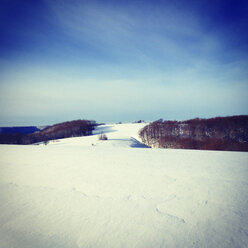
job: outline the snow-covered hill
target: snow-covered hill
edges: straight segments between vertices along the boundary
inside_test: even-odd
[[[27,248],[44,248],[50,247],[77,248],[148,247],[248,247],[248,153],[181,150],[170,150],[141,148],[142,144],[138,142],[138,130],[145,124],[122,124],[100,126],[93,136],[65,139],[45,145],[16,146],[12,145],[0,145],[0,247]],[[100,132],[105,132],[110,140],[100,142],[97,137]]]
[[[132,147],[141,148],[145,148],[146,146],[140,142],[140,138],[138,134],[139,130],[147,124],[145,123],[130,123],[126,124],[111,124],[99,126],[94,130],[93,135],[84,137],[73,138],[69,138],[58,140],[51,141],[49,145],[76,146],[78,145],[83,146],[100,146],[121,147],[125,147],[129,148]],[[107,141],[102,141],[98,139],[100,134],[106,134],[108,139]]]

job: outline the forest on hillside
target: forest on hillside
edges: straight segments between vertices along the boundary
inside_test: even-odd
[[[44,142],[48,142],[49,140],[60,139],[71,137],[75,137],[91,135],[93,130],[94,130],[96,125],[97,125],[95,121],[87,120],[75,120],[73,121],[65,122],[53,125],[46,128],[40,131],[35,132],[30,134],[14,133],[4,133],[0,134],[0,144],[24,144],[24,145],[37,143]]]
[[[214,150],[244,151],[248,151],[248,118],[247,114],[242,116],[219,117],[207,119],[202,119],[198,118],[184,121],[164,121],[161,119],[151,123],[142,129],[139,134],[142,140],[142,142],[151,147],[164,148],[189,149]]]

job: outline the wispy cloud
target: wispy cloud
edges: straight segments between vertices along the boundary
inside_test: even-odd
[[[76,39],[79,43],[84,42],[103,50],[107,48],[108,52],[118,57],[119,56],[140,59],[149,58],[152,60],[170,60],[178,61],[180,58],[185,59],[193,58],[199,51],[203,57],[206,53],[216,52],[219,45],[217,40],[205,34],[195,16],[190,13],[175,10],[169,6],[162,10],[153,6],[152,12],[149,6],[143,6],[139,11],[136,6],[128,6],[121,8],[105,5],[101,2],[75,1],[72,5],[70,1],[49,1],[49,5],[56,15],[59,24],[66,34]]]
[[[247,66],[248,62],[247,57],[241,56],[237,48],[227,49],[223,33],[209,28],[201,16],[205,13],[198,13],[196,9],[187,7],[179,8],[175,2],[169,1],[119,1],[115,1],[45,0],[47,13],[43,17],[46,21],[42,28],[42,40],[32,37],[28,40],[28,36],[33,32],[25,33],[25,37],[38,53],[17,47],[18,53],[13,53],[16,57],[10,56],[0,60],[1,117],[4,122],[17,116],[28,119],[32,116],[47,116],[51,120],[55,118],[68,119],[85,117],[105,121],[130,120],[135,118],[152,120],[160,117],[181,119],[199,116],[204,117],[217,115],[238,114],[247,113]],[[39,28],[34,31],[39,33]]]

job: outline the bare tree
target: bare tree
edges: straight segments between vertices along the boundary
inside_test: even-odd
[[[99,141],[100,140],[108,140],[107,135],[102,133],[98,136]]]

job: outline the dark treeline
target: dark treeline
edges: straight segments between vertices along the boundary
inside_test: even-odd
[[[84,136],[91,135],[96,125],[96,121],[82,120],[76,120],[74,121],[66,122],[53,125],[46,128],[40,131],[29,134],[23,134],[17,133],[13,134],[0,134],[0,143],[3,144],[30,144],[49,141],[50,140],[72,137]]]
[[[248,151],[248,116],[232,116],[230,117],[219,117],[208,119],[200,119],[198,118],[185,121],[164,121],[161,119],[146,126],[140,131],[140,137],[145,144],[152,147],[163,148],[191,149],[212,150],[246,151]]]

